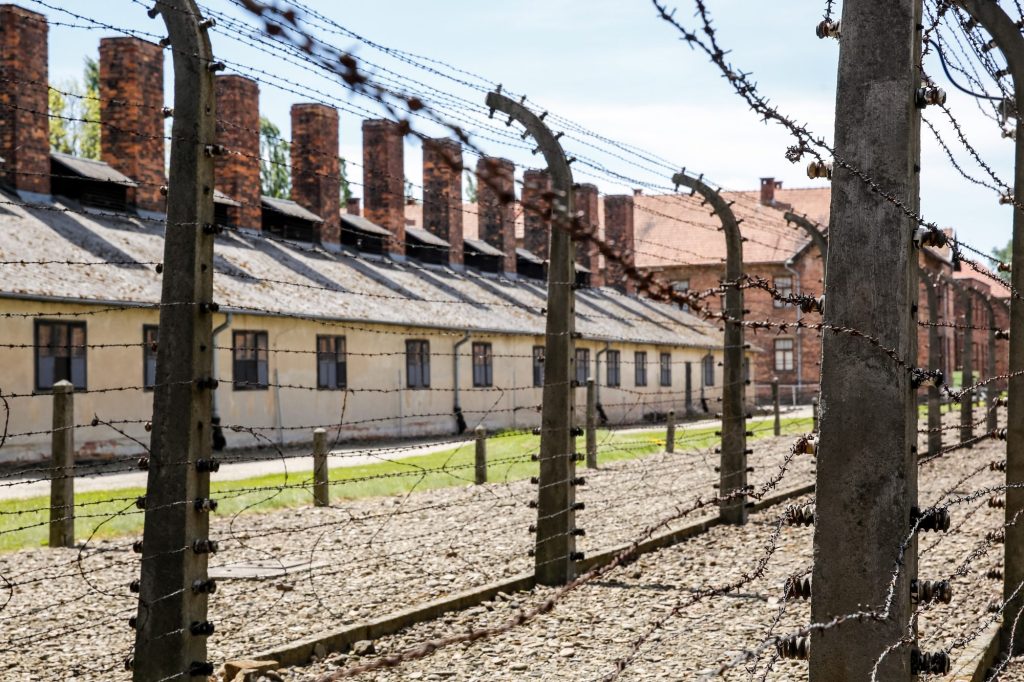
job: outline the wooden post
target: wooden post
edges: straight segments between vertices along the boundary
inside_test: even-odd
[[[722,398],[722,433],[719,492],[724,498],[720,504],[720,516],[725,523],[741,525],[747,521],[747,496],[736,492],[747,490],[745,378],[743,369],[744,361],[743,292],[739,286],[728,286],[725,293],[725,305]],[[721,222],[726,242],[726,264],[725,281],[735,283],[743,274],[742,238],[738,221],[730,208],[732,204],[700,179],[682,172],[672,176],[675,186],[685,186],[701,196]]]
[[[486,453],[487,431],[483,425],[477,425],[474,430],[475,436],[475,484],[480,485],[487,483],[487,462]]]
[[[174,51],[174,111],[164,246],[164,262],[151,442],[145,510],[145,522],[134,658],[125,662],[135,682],[186,679],[213,675],[215,666],[207,660],[207,638],[213,626],[207,619],[208,594],[213,592],[207,573],[209,555],[217,550],[217,542],[209,537],[209,514],[217,503],[209,499],[210,473],[219,467],[212,457],[211,395],[218,385],[212,373],[213,292],[214,252],[214,155],[218,153],[215,124],[214,61],[206,25],[194,0],[160,0],[150,16],[162,15]]]
[[[811,634],[809,677],[811,682],[860,682],[871,679],[899,682],[911,681],[911,645],[900,645],[911,617],[910,580],[917,577],[916,542],[906,545],[917,494],[917,413],[914,387],[906,367],[890,359],[877,347],[890,348],[907,363],[916,363],[919,252],[913,239],[917,225],[898,206],[878,194],[877,186],[917,211],[920,113],[915,102],[920,80],[921,0],[846,0],[843,4],[834,140],[834,166],[824,322],[832,328],[853,328],[878,340],[872,343],[851,334],[825,334],[822,341],[820,433],[818,443],[811,610],[811,623],[825,623],[848,614],[886,608],[886,619],[851,619]],[[862,295],[866,272],[876,284],[869,298]],[[849,168],[871,175],[872,186]]]
[[[812,397],[812,432],[817,433],[819,429],[819,399],[817,395]]]
[[[68,380],[62,380],[53,385],[53,405],[51,463],[51,490],[49,536],[49,547],[74,547],[75,518],[74,495],[74,460],[75,456],[74,439],[73,385]]]
[[[961,364],[962,375],[961,384],[961,389],[967,388],[973,385],[973,299],[976,292],[969,286],[965,285],[962,289],[962,293],[964,309],[964,325],[962,337]],[[961,414],[960,441],[964,443],[973,439],[973,412],[975,397],[975,391],[971,390],[962,396],[960,407]]]
[[[497,92],[490,92],[485,102],[492,111],[500,111],[524,126],[528,135],[533,137],[544,156],[552,179],[552,193],[546,326],[545,371],[542,405],[537,533],[534,553],[536,582],[543,585],[564,585],[576,577],[576,560],[582,557],[575,550],[575,512],[578,506],[575,500],[575,408],[573,396],[575,320],[574,269],[574,248],[571,238],[571,217],[574,212],[572,173],[558,139],[544,124],[542,119],[521,104]],[[528,211],[539,207],[523,207]]]
[[[675,413],[674,409],[667,412],[666,437],[665,451],[670,454],[675,452],[675,438],[676,432]]]
[[[781,430],[780,402],[779,391],[779,382],[778,377],[773,377],[771,381],[771,392],[773,404],[774,418],[774,428],[773,432],[775,436],[781,436]]]
[[[586,421],[585,425],[586,431],[586,467],[592,469],[597,468],[598,464],[597,455],[597,419],[596,406],[597,402],[596,393],[596,383],[594,378],[588,378],[586,389]]]
[[[314,506],[325,507],[330,505],[329,476],[328,451],[326,439],[327,433],[324,428],[316,428],[313,433],[313,447],[314,479],[313,488]]]

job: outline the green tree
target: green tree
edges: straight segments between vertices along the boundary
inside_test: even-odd
[[[465,174],[465,182],[466,180],[465,193],[466,201],[473,204],[477,203],[478,196],[475,178],[473,173],[467,171]]]
[[[279,127],[265,117],[260,117],[260,152],[261,160],[260,169],[261,187],[264,195],[276,198],[285,199],[290,198],[291,190],[291,183],[289,167],[289,142],[282,138]]]
[[[90,159],[100,159],[100,118],[98,65],[95,59],[87,57],[84,64],[83,81],[70,80],[52,87],[48,94],[48,107],[50,112],[49,131],[50,146],[55,151]]]
[[[352,197],[352,193],[350,183],[347,177],[347,160],[343,157],[339,157],[339,170],[340,192],[341,206],[343,210],[346,207],[349,201]]]
[[[996,258],[1001,262],[1010,266],[1012,259],[1012,238],[1003,248],[994,248],[992,251],[992,256]],[[1010,272],[1005,272],[999,271],[999,276],[1006,281],[1010,281]]]

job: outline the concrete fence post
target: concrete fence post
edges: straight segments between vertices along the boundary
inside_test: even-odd
[[[594,377],[587,380],[586,393],[586,464],[587,468],[597,468],[598,464],[597,459],[597,421],[596,406],[597,402],[596,393],[596,385]]]
[[[816,433],[818,432],[819,412],[819,400],[818,396],[812,396],[812,432]]]
[[[474,430],[475,436],[475,484],[480,485],[487,483],[487,464],[486,449],[487,433],[486,428],[482,425],[477,425]]]
[[[771,392],[773,405],[774,419],[774,427],[773,432],[775,436],[781,436],[781,430],[780,404],[779,387],[779,382],[778,377],[773,377],[771,381]]]
[[[330,505],[329,478],[328,451],[326,440],[326,430],[322,428],[316,428],[313,433],[314,482],[313,487],[314,506],[324,507]]]
[[[75,454],[74,435],[73,385],[68,381],[62,380],[53,385],[53,417],[51,471],[51,491],[49,537],[49,547],[74,547],[74,458]]]
[[[665,451],[670,454],[675,452],[675,435],[676,431],[675,414],[675,410],[669,410],[666,417],[666,436]]]
[[[962,291],[964,310],[964,327],[962,337],[961,363],[962,367],[961,390],[968,389],[970,391],[961,397],[961,411],[960,442],[965,443],[973,439],[973,416],[976,391],[970,388],[973,384],[973,355],[974,351],[973,334],[973,298],[976,291],[965,285]]]

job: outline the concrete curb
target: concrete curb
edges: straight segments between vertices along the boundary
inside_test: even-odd
[[[997,621],[988,627],[970,644],[966,647],[961,655],[953,664],[950,682],[985,682],[988,676],[988,671],[995,663],[1000,651],[1000,643],[1001,623]]]
[[[434,619],[448,612],[467,609],[493,599],[500,591],[507,594],[534,589],[536,583],[532,572],[461,592],[417,606],[389,614],[379,619],[320,634],[270,650],[260,652],[249,657],[258,660],[276,660],[282,666],[302,666],[308,664],[318,646],[328,653],[345,651],[358,641],[375,639],[398,632],[410,626]],[[639,555],[669,547],[701,534],[721,523],[719,517],[715,516],[663,534],[652,537],[640,544]],[[814,484],[809,484],[767,497],[751,506],[751,511],[759,511],[788,500],[814,491]],[[623,545],[588,557],[578,564],[582,572],[609,561],[629,546]]]

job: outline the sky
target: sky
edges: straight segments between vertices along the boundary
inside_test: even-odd
[[[506,92],[528,95],[531,104],[561,118],[547,120],[557,132],[563,119],[663,159],[665,163],[646,162],[635,155],[569,131],[563,141],[567,153],[586,160],[573,165],[577,182],[595,182],[604,193],[623,193],[642,186],[648,194],[670,186],[671,166],[701,172],[718,185],[733,190],[757,190],[760,177],[774,177],[788,187],[824,186],[827,181],[807,179],[804,163],[792,164],[783,155],[793,139],[776,124],[765,124],[749,110],[703,54],[686,46],[675,29],[660,19],[650,0],[520,0],[516,2],[377,0],[372,2],[300,1],[333,22],[328,24],[309,17],[319,36],[336,48],[351,52],[373,78],[405,77],[403,88],[438,104],[441,113],[479,134],[473,138],[487,154],[511,158],[520,170],[542,163],[502,120],[487,122],[478,111],[487,89],[500,82]],[[838,41],[817,39],[814,30],[823,13],[823,0],[787,0],[764,12],[749,0],[707,0],[720,40],[735,67],[751,74],[763,95],[826,141],[832,139]],[[228,62],[228,70],[260,79],[261,112],[289,134],[289,105],[303,101],[326,101],[341,108],[341,155],[350,160],[350,180],[361,180],[360,119],[383,114],[376,103],[346,91],[336,77],[261,47],[241,28],[222,20],[210,35],[216,57]],[[984,251],[1005,245],[1011,234],[1011,208],[999,204],[997,192],[963,180],[926,127],[922,134],[922,215],[942,226],[955,228],[961,240]],[[165,34],[163,23],[146,17],[147,4],[139,0],[108,0],[86,3],[69,0],[18,0],[19,4],[76,27],[50,26],[50,80],[56,84],[80,77],[83,58],[98,55],[98,39],[125,31],[154,41]],[[1002,137],[996,123],[983,115],[975,99],[953,89],[933,55],[924,67],[949,94],[948,103],[973,146],[1002,181],[1012,181],[1013,141]],[[470,84],[456,83],[392,57],[338,31],[338,25],[374,42],[445,63],[473,77],[433,62],[421,62]],[[966,172],[987,178],[960,144],[939,109],[926,111]],[[201,6],[212,14],[254,21],[230,0],[202,0]],[[410,141],[405,158],[407,178],[419,184],[422,152]],[[669,0],[683,23],[696,28],[693,0]],[[173,99],[169,50],[165,80],[167,104]],[[413,124],[428,135],[446,131],[417,120]]]

